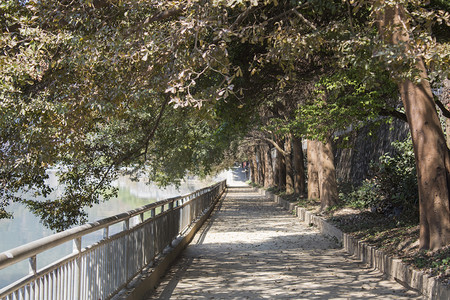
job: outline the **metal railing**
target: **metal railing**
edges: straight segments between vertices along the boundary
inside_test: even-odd
[[[214,185],[184,196],[159,201],[128,212],[70,229],[0,253],[0,269],[4,268],[28,259],[31,273],[23,278],[0,290],[0,300],[39,299],[97,299],[109,299],[123,288],[161,253],[175,239],[180,235],[200,216],[205,212],[222,193],[227,183],[223,181]],[[73,241],[73,253],[37,271],[37,255],[71,240]],[[81,248],[83,236],[103,229],[103,238],[99,241],[86,247]],[[109,236],[109,229],[113,224],[123,223],[123,230],[113,235]],[[130,226],[131,218],[138,218],[137,224]]]

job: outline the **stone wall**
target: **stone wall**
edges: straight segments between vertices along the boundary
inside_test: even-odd
[[[409,129],[408,124],[399,120],[395,120],[390,124],[383,124],[371,131],[369,126],[367,126],[344,135],[341,135],[335,145],[335,156],[336,174],[338,182],[348,182],[357,185],[368,176],[369,166],[371,161],[377,161],[380,156],[385,153],[393,150],[391,143],[397,140],[402,140],[407,137]],[[344,144],[342,141],[345,135],[349,135],[349,141]],[[372,135],[368,134],[372,131]]]

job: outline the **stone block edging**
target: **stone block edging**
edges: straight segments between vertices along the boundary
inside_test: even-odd
[[[260,188],[259,193],[267,196],[280,206],[294,213],[301,222],[317,227],[322,234],[329,236],[336,240],[344,249],[348,253],[352,255],[357,259],[371,267],[380,271],[389,278],[394,280],[407,287],[416,290],[429,299],[444,300],[450,299],[450,288],[440,282],[434,277],[428,275],[421,271],[416,270],[399,259],[387,254],[380,250],[361,241],[342,231],[329,223],[325,219],[310,212],[304,208],[298,207],[293,203],[284,200],[280,197]]]

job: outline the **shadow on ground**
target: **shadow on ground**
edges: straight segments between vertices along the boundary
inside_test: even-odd
[[[385,280],[380,273],[366,268],[339,249],[334,241],[323,236],[312,228],[300,224],[298,220],[248,187],[236,187],[228,190],[225,200],[216,207],[214,214],[182,256],[165,277],[158,289],[147,299],[422,299],[417,293],[407,290],[395,282]]]

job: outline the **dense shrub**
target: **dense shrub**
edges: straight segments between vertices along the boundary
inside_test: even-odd
[[[372,179],[365,179],[358,188],[348,187],[343,190],[341,189],[340,197],[344,204],[354,208],[361,209],[372,207],[376,206],[381,200],[380,191],[378,186],[376,180]]]
[[[358,187],[346,193],[341,193],[342,200],[348,205],[357,208],[370,208],[374,211],[396,216],[403,212],[409,215],[418,215],[418,193],[416,172],[414,154],[412,146],[411,139],[407,138],[406,140],[402,141],[393,142],[394,151],[391,153],[386,153],[381,156],[377,162],[371,163],[370,178],[366,180]]]
[[[416,169],[414,154],[411,139],[409,138],[402,142],[394,142],[393,144],[395,151],[391,157],[387,154],[381,156],[378,163],[372,165],[372,171],[375,177],[374,177],[379,184],[381,195],[386,203],[395,207],[400,208],[411,213],[418,213],[418,193]]]

